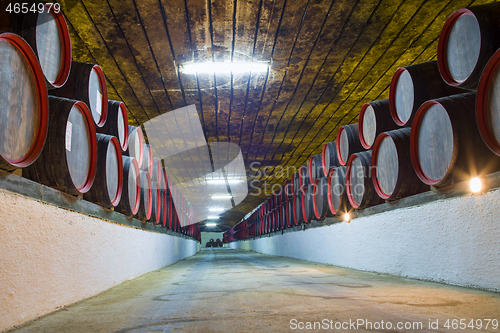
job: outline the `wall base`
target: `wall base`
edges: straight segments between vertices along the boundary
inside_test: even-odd
[[[354,218],[350,223],[340,222],[321,227],[263,237],[230,243],[230,247],[237,249],[245,249],[268,254],[289,257],[369,271],[391,274],[401,276],[493,291],[500,292],[500,224],[498,218],[500,214],[500,190],[496,190],[476,196],[470,195],[435,201],[419,206],[392,210],[368,216]]]
[[[80,213],[61,208],[4,190],[0,191],[0,331],[33,319],[65,306],[95,295],[123,282],[195,254],[199,249],[199,243],[195,240],[124,226]]]

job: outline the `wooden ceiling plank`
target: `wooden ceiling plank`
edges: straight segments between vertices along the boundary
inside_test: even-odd
[[[363,27],[372,15],[373,11],[377,6],[377,4],[371,4],[371,6],[367,7],[356,6],[356,7],[345,26],[340,37],[335,45],[335,51],[331,54],[334,54],[333,58],[336,58],[341,64],[348,55],[350,50],[355,44],[355,42],[361,34],[360,27]],[[287,120],[289,121],[283,123],[281,129],[282,133],[277,130],[278,136],[277,140],[266,145],[267,147],[271,147],[271,151],[279,146],[285,135],[286,129],[292,120],[294,115],[291,115]]]
[[[194,61],[199,62],[212,61],[212,52],[211,35],[209,19],[209,9],[205,1],[190,0],[186,0],[187,16],[194,56]],[[201,73],[197,75],[198,90],[200,95],[200,108],[203,114],[205,135],[208,141],[217,142],[217,120],[214,75]]]
[[[69,21],[68,22],[67,22],[70,35],[72,51],[72,58],[78,61],[82,62],[93,63],[97,63],[96,59],[92,55],[89,50],[80,38]],[[108,93],[108,98],[113,100],[117,100],[121,101],[122,99],[120,95],[109,79],[105,73],[106,82]],[[127,113],[130,125],[138,126],[139,123],[127,107]]]
[[[135,4],[134,0],[121,1],[113,0],[108,0],[116,20],[119,24],[120,29],[123,34],[132,54],[145,84],[142,89],[147,88],[158,109],[157,116],[173,109],[169,95],[166,90],[158,64],[152,50],[149,39],[145,31],[143,23],[145,21],[152,20],[147,15],[142,20]],[[159,7],[154,11],[159,13]]]
[[[355,98],[350,104],[346,104],[347,108],[354,104],[348,112],[349,114],[352,110],[355,114],[358,110],[364,102],[369,101],[364,98],[366,95],[361,97],[356,94],[350,94]],[[424,22],[419,22],[418,15],[414,21],[413,19],[413,25],[408,28],[409,31],[420,33],[419,30],[414,27],[425,26]],[[332,141],[335,134],[338,124],[332,131],[327,134],[330,136],[322,141]],[[377,70],[374,69],[377,67],[373,66],[366,78],[370,79],[372,76],[377,77]],[[369,84],[365,78],[355,78],[359,81],[359,85],[363,85],[364,90]],[[383,45],[378,45],[378,49],[383,49],[390,50],[386,53],[391,54],[395,53],[397,52],[392,52],[391,48],[392,46],[388,48],[384,43],[380,43]],[[425,9],[421,11],[421,17],[433,17],[431,16],[427,16],[431,14],[425,11]],[[319,143],[315,146],[315,150],[319,150],[323,142],[316,140],[313,141]],[[370,51],[370,53],[378,53],[377,47],[373,47]],[[433,9],[429,8],[429,11],[432,11],[432,14],[436,13],[437,8],[434,5]],[[406,50],[410,50],[414,51],[415,49],[413,45]],[[371,54],[367,59],[376,58]],[[378,96],[377,99],[383,98],[386,96]],[[348,88],[353,91],[357,90],[350,87]],[[410,36],[413,38],[410,40],[414,40],[415,36]],[[307,133],[314,133],[312,130]],[[385,41],[385,37],[380,40]],[[428,28],[424,33],[429,30]],[[419,36],[417,39],[421,39]],[[378,61],[380,63],[384,61]],[[305,139],[313,142],[309,139]],[[390,77],[389,80],[390,83]],[[384,86],[387,87],[387,85]]]
[[[175,58],[172,52],[173,48],[169,33],[167,30],[167,24],[164,19],[163,15],[164,11],[163,4],[159,1],[150,2],[140,1],[135,1],[137,11],[142,25],[145,31],[145,36],[147,37],[152,56],[157,66],[160,75],[159,79],[161,80],[163,88],[166,89],[171,102],[172,110],[186,106],[179,80],[177,71]]]
[[[85,46],[92,55],[92,56],[101,67],[106,75],[112,83],[119,95],[123,97],[123,101],[127,106],[128,111],[134,114],[135,118],[140,122],[146,121],[148,117],[142,106],[136,96],[133,89],[127,81],[110,52],[105,42],[83,6],[81,2],[75,0],[66,2],[61,4],[62,9],[68,22],[74,29],[75,34],[79,36]]]
[[[348,61],[343,63],[341,67],[340,73],[345,73],[354,72],[353,67],[356,69],[361,67],[361,63],[366,59],[372,59],[367,55],[370,53],[362,50],[372,50],[375,43],[379,39],[384,41],[384,45],[390,42],[384,39],[383,32],[392,31],[390,24],[393,18],[393,13],[401,6],[401,2],[387,1],[389,2],[381,2],[379,6],[374,10],[372,15],[368,21],[369,29],[369,33],[363,32],[355,45],[348,56]],[[300,107],[301,103],[297,101],[297,108],[292,108],[291,112],[297,112],[293,123],[287,129],[287,137],[285,140],[289,144],[281,145],[275,150],[272,160],[279,158],[278,165],[283,163],[288,164],[288,156],[292,155],[297,156],[295,149],[302,143],[303,136],[296,137],[302,128],[306,128],[302,131],[307,136],[312,136],[310,130],[316,122],[315,119],[318,115],[306,109],[297,111],[293,110]],[[372,64],[366,66],[362,66],[364,75],[372,69]],[[401,22],[396,22],[397,30],[399,30]],[[293,97],[298,97],[304,100],[305,96],[296,95]],[[341,89],[350,91],[350,87]],[[293,144],[293,142],[301,140],[299,143]],[[348,63],[347,69],[342,68]],[[352,78],[351,73],[348,78]]]
[[[98,30],[100,35],[123,76],[131,86],[137,98],[143,107],[148,116],[149,120],[159,115],[158,109],[148,89],[143,89],[146,84],[137,65],[126,40],[110,8],[104,11],[107,15],[102,15],[103,7],[103,3],[93,3],[87,0],[82,2],[90,16],[93,23]],[[134,114],[140,110],[131,109]]]
[[[272,61],[272,71],[273,75],[267,84],[265,93],[260,106],[258,118],[264,116],[267,120],[271,114],[273,107],[277,100],[280,94],[289,64],[291,53],[299,32],[302,20],[302,16],[306,9],[308,1],[303,0],[301,1],[287,2],[281,20],[281,24],[277,33]],[[257,160],[263,161],[263,156],[258,154],[258,147],[262,147],[262,140],[267,124],[262,127],[255,127],[252,140],[259,143],[256,145],[250,144],[249,151]],[[274,131],[274,127],[270,130]]]
[[[260,9],[259,22],[255,39],[255,44],[253,52],[254,60],[261,61],[271,62],[279,27],[280,27],[284,13],[284,9],[286,5],[286,0],[261,0],[262,4]],[[248,156],[251,148],[256,145],[253,141],[255,133],[262,130],[267,118],[266,114],[259,113],[265,93],[268,88],[268,81],[271,82],[277,74],[274,69],[271,73],[269,70],[263,75],[256,75],[252,82],[262,84],[250,90],[245,111],[247,116],[242,127],[243,131],[248,129],[250,134],[250,141],[241,142],[240,147],[245,153],[245,160],[248,161]],[[273,64],[273,69],[278,65]]]
[[[233,22],[235,7],[239,3],[235,0],[224,1],[216,0],[218,1],[210,0],[211,7],[212,35],[212,44],[213,60],[216,62],[227,62],[232,61],[233,47],[233,27],[236,22]],[[215,77],[216,90],[215,91],[216,95],[217,129],[217,141],[229,142],[229,127],[232,97],[232,75],[228,73],[217,73]]]
[[[240,1],[236,8],[234,36],[233,61],[254,61],[259,20],[261,13],[263,1]],[[247,117],[246,108],[249,102],[251,81],[258,73],[249,73],[233,74],[232,79],[232,92],[231,101],[230,120],[228,127],[230,141],[240,145],[242,136],[245,136],[245,140],[249,142],[251,131],[242,134],[243,123],[246,121],[253,123],[253,117]],[[260,98],[260,95],[251,94],[251,98],[255,97]],[[251,100],[250,103],[255,103],[256,100]]]

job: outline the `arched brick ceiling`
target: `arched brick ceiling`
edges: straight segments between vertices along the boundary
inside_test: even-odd
[[[208,142],[233,142],[241,147],[248,173],[250,195],[236,207],[223,214],[220,222],[222,230],[232,226],[265,199],[264,194],[254,195],[267,184],[283,183],[287,177],[274,173],[281,168],[299,168],[310,155],[320,153],[323,143],[335,140],[338,126],[356,122],[361,105],[368,101],[387,98],[391,77],[397,68],[435,59],[439,34],[444,21],[455,9],[491,2],[487,0],[470,1],[374,0],[134,0],[80,1],[60,1],[70,28],[74,60],[96,63],[103,67],[107,80],[110,99],[122,100],[128,108],[130,124],[139,125],[161,114],[188,105],[195,104]],[[207,60],[220,61],[271,61],[270,72],[239,75],[213,74],[188,75],[179,71],[178,66],[186,62]],[[262,174],[250,168],[252,162],[258,162]]]

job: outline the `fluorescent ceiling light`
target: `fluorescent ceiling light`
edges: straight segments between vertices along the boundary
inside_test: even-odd
[[[211,219],[219,219],[219,216],[209,216],[206,218]]]
[[[185,74],[208,73],[230,73],[259,72],[263,72],[267,71],[269,67],[269,63],[265,62],[212,62],[196,63],[187,63],[182,65],[182,72]]]
[[[209,208],[209,211],[214,212],[220,211],[224,211],[224,208],[214,207],[213,208]]]
[[[206,223],[205,225],[208,227],[213,227],[218,225],[215,223]]]
[[[226,180],[224,179],[210,179],[212,180],[207,180],[207,183],[210,184],[226,184]],[[228,179],[227,182],[229,184],[234,184],[239,183],[242,181],[238,179]]]
[[[233,197],[230,195],[215,195],[210,198],[214,199],[230,199]]]

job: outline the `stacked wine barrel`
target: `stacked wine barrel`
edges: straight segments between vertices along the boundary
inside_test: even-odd
[[[325,143],[321,155],[310,156],[307,166],[303,164],[289,181],[290,195],[285,195],[286,212],[279,217],[286,220],[281,223],[282,228],[289,227],[342,214],[380,204],[387,200],[396,200],[430,190],[431,186],[442,187],[465,181],[500,170],[500,38],[500,2],[457,10],[449,17],[442,28],[437,51],[437,60],[398,68],[392,78],[387,99],[366,102],[361,108],[358,123],[341,126],[338,131],[336,141]],[[270,225],[275,208],[272,199],[268,199],[243,220],[224,234],[224,242],[258,236],[278,230]],[[321,169],[316,167],[321,156]]]
[[[142,220],[164,226],[184,234],[200,239],[200,231],[193,208],[177,188],[174,194],[169,190],[176,187],[168,177],[160,159],[154,157],[152,147],[146,144],[141,128],[129,125],[127,111],[124,102],[109,100],[104,73],[98,65],[72,61],[70,37],[63,13],[48,4],[39,7],[37,12],[8,16],[7,31],[0,34],[0,153],[0,169],[11,171],[21,169],[24,177],[102,206]]]

